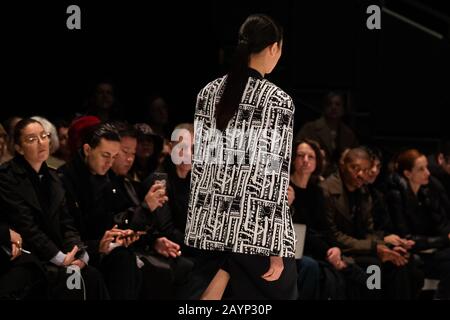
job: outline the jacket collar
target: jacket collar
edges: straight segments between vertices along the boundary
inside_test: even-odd
[[[339,171],[336,172],[336,173],[329,177],[328,182],[327,180],[328,191],[333,198],[335,199],[334,203],[337,211],[338,212],[349,221],[352,221],[352,217],[351,217],[348,198],[348,194],[344,186],[344,184]]]
[[[11,168],[18,180],[17,190],[22,196],[25,201],[34,208],[42,212],[44,212],[40,204],[26,167],[27,164],[25,159],[16,156],[11,162]],[[49,170],[49,185],[51,197],[49,206],[49,210],[51,215],[55,213],[58,208],[64,197],[64,192],[57,176],[56,173]]]
[[[248,68],[248,74],[249,76],[260,80],[264,79],[264,77],[256,70],[252,68]]]

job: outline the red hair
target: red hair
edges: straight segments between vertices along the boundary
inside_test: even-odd
[[[397,156],[396,165],[396,169],[399,174],[402,175],[405,170],[412,171],[413,168],[417,159],[423,156],[424,155],[417,150],[415,149],[409,149],[402,152]]]

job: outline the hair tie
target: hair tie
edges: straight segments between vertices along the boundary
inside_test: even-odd
[[[240,36],[239,41],[238,43],[244,45],[248,45],[248,38],[245,36]]]

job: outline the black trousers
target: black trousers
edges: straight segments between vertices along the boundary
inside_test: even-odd
[[[97,269],[89,265],[84,267],[81,271],[81,276],[79,281],[74,281],[74,277],[77,276],[75,271],[71,271],[64,267],[59,267],[52,264],[46,264],[47,274],[47,297],[51,300],[106,300],[110,298],[101,274]]]
[[[420,254],[419,257],[420,257],[419,264],[424,272],[426,277],[440,280],[437,293],[437,298],[445,300],[450,300],[450,248],[445,248],[437,251],[431,254]]]
[[[139,253],[140,259],[144,262],[144,266],[141,268],[143,276],[143,287],[141,295],[142,299],[160,300],[175,299],[189,299],[184,290],[190,278],[190,273],[193,267],[193,262],[189,259],[182,256],[175,258],[167,258],[154,252]]]
[[[118,247],[102,258],[99,269],[101,270],[111,299],[116,300],[135,300],[139,298],[142,285],[142,274],[136,263],[136,255],[131,249],[123,247]]]
[[[354,259],[357,265],[366,270],[368,266],[375,265],[379,267],[381,271],[381,290],[369,290],[368,288],[362,292],[362,299],[375,299],[404,300],[418,299],[422,287],[424,282],[424,274],[418,267],[412,256],[407,265],[402,267],[398,267],[389,262],[383,263],[377,256],[353,256]]]

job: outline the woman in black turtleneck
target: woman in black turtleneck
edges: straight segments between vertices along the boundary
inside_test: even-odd
[[[17,155],[9,162],[3,166],[0,175],[0,200],[11,226],[21,234],[23,239],[23,246],[37,256],[45,266],[48,280],[49,297],[57,299],[79,299],[84,297],[84,291],[87,299],[97,299],[107,297],[103,281],[98,271],[88,265],[89,258],[87,253],[65,205],[65,194],[58,176],[48,168],[45,162],[49,155],[49,135],[38,121],[31,119],[23,119],[15,127],[14,138]],[[78,283],[73,276],[73,284],[76,289],[80,283],[79,290],[70,290],[65,279],[75,273],[66,268],[75,266],[81,269],[82,277]]]

